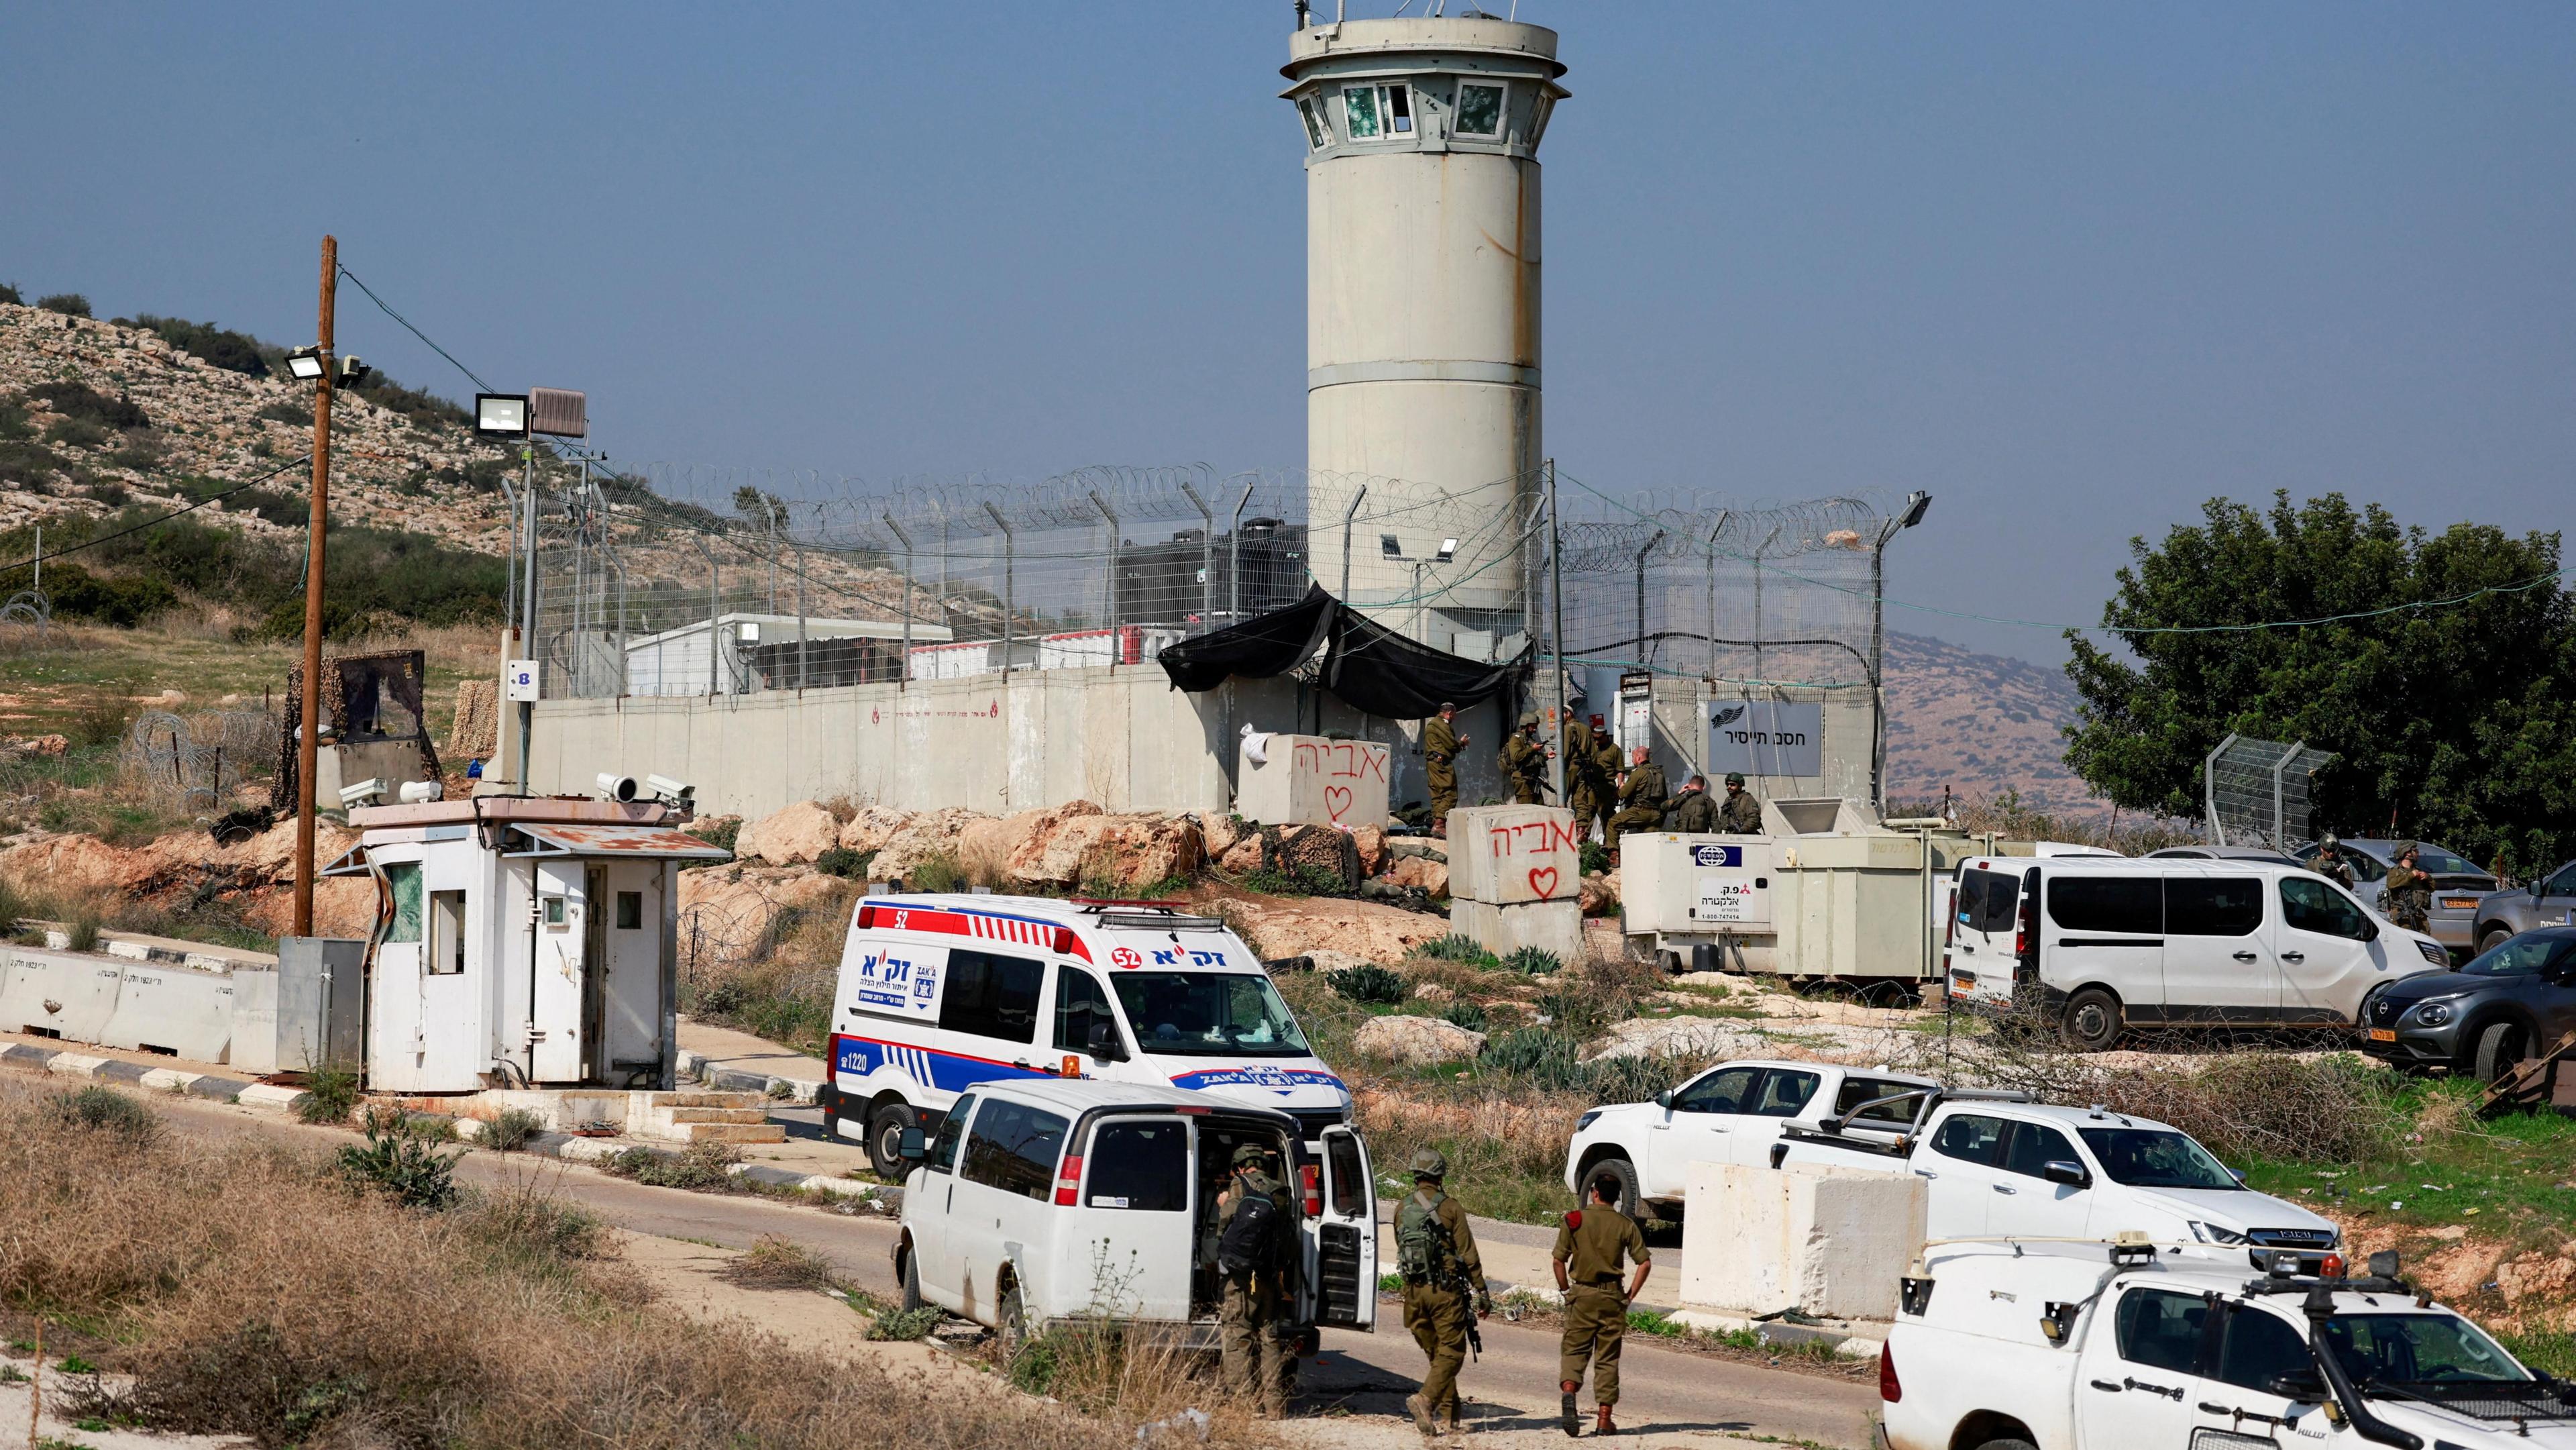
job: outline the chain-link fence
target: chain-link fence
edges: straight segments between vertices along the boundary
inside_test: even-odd
[[[1618,500],[1546,471],[1455,492],[1389,479],[1291,469],[1222,475],[1204,466],[1081,469],[1026,486],[976,476],[897,480],[889,485],[770,471],[659,464],[543,492],[538,513],[536,647],[547,697],[699,696],[1086,666],[1147,664],[1168,644],[1288,605],[1317,583],[1393,628],[1453,654],[1491,662],[1547,653],[1560,618],[1567,665],[1785,683],[1861,686],[1873,680],[1874,564],[1895,523],[1868,497],[1738,509],[1698,497]]]
[[[2210,838],[2215,844],[2244,846],[2263,845],[2282,851],[2312,839],[2311,787],[2314,774],[2333,758],[2332,754],[2299,742],[2283,744],[2230,734],[2212,751],[2205,763],[2205,809]]]

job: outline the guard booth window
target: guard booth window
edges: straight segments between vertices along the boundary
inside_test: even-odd
[[[1342,93],[1344,106],[1345,134],[1354,140],[1377,139],[1382,131],[1377,88],[1363,86],[1346,88]]]
[[[1458,136],[1489,138],[1500,136],[1502,124],[1504,88],[1499,85],[1460,83],[1456,106],[1455,132]]]
[[[973,951],[955,950],[950,953],[941,1004],[940,1027],[944,1030],[1023,1043],[1034,1041],[1044,967],[1042,962]]]
[[[428,917],[429,949],[425,970],[435,975],[461,975],[465,965],[466,916],[465,892],[461,891],[430,892]]]
[[[393,903],[393,917],[383,941],[390,943],[419,943],[423,938],[423,897],[421,872],[418,863],[388,863],[383,868]]]

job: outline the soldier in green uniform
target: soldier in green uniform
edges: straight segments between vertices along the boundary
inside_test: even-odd
[[[1437,714],[1425,723],[1422,735],[1422,748],[1426,764],[1434,835],[1445,837],[1446,815],[1457,806],[1458,786],[1455,765],[1456,756],[1468,743],[1468,737],[1455,728],[1456,706],[1443,701]]]
[[[2384,914],[2397,926],[2419,932],[2428,931],[2432,892],[2432,877],[2419,869],[2418,847],[2413,841],[2400,844],[2395,864],[2384,879],[2381,898]]]
[[[1515,802],[1525,805],[1540,805],[1542,794],[1547,788],[1547,755],[1537,738],[1538,716],[1534,713],[1525,713],[1520,717],[1518,730],[1506,740],[1500,755],[1500,763],[1507,779],[1512,783]]]
[[[1219,1198],[1220,1346],[1223,1375],[1229,1392],[1246,1399],[1258,1399],[1267,1417],[1282,1418],[1293,1362],[1277,1330],[1281,1303],[1283,1242],[1294,1224],[1283,1186],[1265,1170],[1266,1151],[1253,1143],[1237,1146],[1231,1160],[1232,1180]]]
[[[1609,822],[1616,805],[1616,782],[1622,765],[1622,751],[1607,730],[1603,717],[1596,714],[1591,717],[1595,743],[1591,764],[1596,816],[1606,845],[1612,843]],[[1591,822],[1578,821],[1578,825],[1588,835]]]
[[[1618,798],[1621,809],[1608,823],[1608,843],[1615,854],[1620,834],[1629,831],[1659,829],[1662,823],[1663,806],[1668,794],[1667,781],[1660,767],[1651,762],[1646,746],[1638,746],[1631,751],[1632,763],[1620,788]]]
[[[1745,779],[1740,772],[1729,772],[1724,779],[1728,797],[1718,811],[1719,824],[1714,829],[1733,834],[1764,834],[1760,801],[1744,789]]]
[[[1590,776],[1590,758],[1595,745],[1591,726],[1569,714],[1563,741],[1563,759],[1566,763],[1566,803],[1573,812],[1578,835],[1588,834],[1589,824],[1598,806]]]
[[[1620,1185],[1606,1174],[1591,1179],[1586,1206],[1565,1215],[1552,1251],[1554,1275],[1564,1301],[1564,1327],[1560,1362],[1561,1426],[1569,1437],[1578,1432],[1577,1395],[1588,1366],[1593,1370],[1597,1415],[1596,1434],[1616,1434],[1611,1411],[1619,1397],[1618,1372],[1628,1309],[1651,1272],[1650,1254],[1636,1222],[1615,1209]],[[1623,1259],[1636,1265],[1633,1279],[1621,1289]]]
[[[1493,1309],[1475,1240],[1465,1211],[1441,1190],[1447,1167],[1444,1155],[1426,1147],[1415,1154],[1411,1165],[1415,1188],[1397,1209],[1395,1228],[1399,1274],[1403,1282],[1404,1323],[1425,1354],[1429,1364],[1419,1392],[1405,1400],[1406,1408],[1425,1437],[1437,1433],[1433,1417],[1445,1409],[1450,1428],[1456,1430],[1460,1414],[1455,1378],[1466,1357],[1470,1312],[1481,1319]]]
[[[1709,795],[1705,776],[1694,773],[1686,782],[1681,793],[1664,804],[1670,829],[1687,833],[1711,833],[1719,830],[1720,809]]]
[[[2356,874],[2348,859],[2341,853],[2339,839],[2329,832],[2320,840],[2318,853],[2312,864],[2312,869],[2318,874],[2350,891],[2356,889]]]

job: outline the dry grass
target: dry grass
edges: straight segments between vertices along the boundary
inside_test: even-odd
[[[833,1287],[837,1279],[829,1263],[814,1250],[778,1235],[762,1235],[742,1257],[729,1261],[720,1276],[740,1287],[764,1289],[823,1289]]]
[[[839,1447],[859,1433],[888,1443],[1029,1450],[1115,1450],[1135,1443],[1131,1424],[1079,1417],[995,1395],[929,1396],[867,1360],[841,1365],[738,1326],[700,1327],[647,1308],[631,1276],[601,1259],[595,1226],[539,1196],[484,1198],[441,1215],[407,1211],[343,1185],[315,1154],[238,1142],[207,1146],[166,1132],[147,1142],[51,1113],[41,1091],[0,1084],[0,1301],[17,1314],[42,1313],[95,1339],[82,1353],[135,1380],[85,1409],[159,1428],[245,1436],[257,1445],[444,1447],[603,1445],[650,1447]]]

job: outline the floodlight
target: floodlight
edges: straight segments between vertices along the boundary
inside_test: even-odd
[[[478,435],[489,437],[527,437],[530,430],[529,396],[478,393],[475,398],[475,430]]]
[[[1899,520],[1899,528],[1909,528],[1918,524],[1926,514],[1932,497],[1927,491],[1918,491],[1909,494],[1908,507]]]
[[[1455,538],[1443,539],[1437,552],[1437,560],[1441,562],[1448,562],[1453,559],[1459,545],[1459,540]]]
[[[405,782],[397,791],[397,799],[404,804],[432,803],[443,799],[445,785],[438,781],[425,780]]]
[[[384,781],[380,778],[371,778],[342,788],[337,794],[342,809],[351,809],[376,803],[381,800],[385,789]]]
[[[1400,558],[1402,554],[1402,547],[1398,536],[1391,534],[1381,534],[1382,555],[1391,558]]]
[[[529,425],[532,432],[554,436],[582,438],[587,436],[586,394],[580,391],[549,388],[533,388],[529,396]]]
[[[312,381],[320,379],[324,374],[326,363],[320,348],[316,345],[290,350],[285,359],[289,376],[302,381]]]

